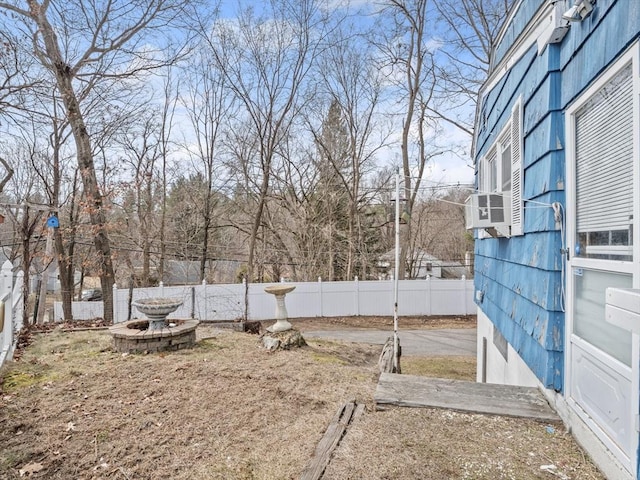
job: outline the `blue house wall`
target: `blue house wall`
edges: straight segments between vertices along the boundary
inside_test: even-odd
[[[489,91],[483,92],[476,128],[475,159],[477,165],[494,143],[499,133],[508,121],[513,105],[522,97],[524,150],[523,163],[524,235],[510,238],[491,238],[478,240],[475,244],[475,288],[483,293],[477,304],[530,368],[545,387],[561,391],[563,387],[564,316],[562,303],[562,240],[550,204],[554,202],[565,204],[565,154],[564,109],[617,57],[638,38],[640,30],[640,0],[598,0],[593,13],[582,22],[572,23],[568,34],[560,43],[550,44],[539,54],[537,45],[532,45]],[[497,66],[525,30],[545,0],[523,0],[514,12],[493,54],[492,65]]]
[[[561,235],[556,228],[552,209],[548,205],[557,201],[564,203],[564,154],[559,139],[563,139],[563,124],[557,87],[559,82],[560,56],[557,46],[548,47],[539,55],[535,43],[490,92],[485,92],[482,107],[486,120],[485,128],[480,130],[476,139],[476,161],[485,155],[508,120],[513,105],[521,97],[523,105],[524,169],[523,195],[524,203],[524,236],[485,239],[475,242],[475,288],[485,293],[478,305],[545,386],[559,391],[562,387],[564,327],[564,316],[561,303]],[[497,47],[495,62],[499,61],[507,48],[521,33],[542,2],[538,1],[526,1],[521,4],[503,38],[503,43]]]

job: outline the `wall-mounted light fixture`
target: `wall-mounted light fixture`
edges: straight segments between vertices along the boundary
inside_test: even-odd
[[[590,14],[592,10],[596,0],[575,0],[573,6],[568,9],[562,16],[563,19],[572,22],[580,22],[586,18]]]

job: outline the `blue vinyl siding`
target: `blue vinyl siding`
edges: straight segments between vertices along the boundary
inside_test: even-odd
[[[555,202],[566,205],[565,111],[613,63],[632,45],[640,39],[640,0],[596,0],[592,13],[580,22],[570,22],[567,34],[561,42],[547,46],[540,53],[535,43],[518,59],[510,58],[508,71],[502,63],[512,53],[511,49],[532,40],[522,36],[534,31],[532,21],[538,17],[542,7],[550,4],[552,0],[516,0],[498,45],[492,50],[492,66],[502,77],[491,76],[492,90],[482,89],[475,128],[474,159],[477,165],[491,148],[508,120],[514,103],[521,97],[523,108],[522,196],[524,200],[523,235],[506,238],[482,238],[475,241],[475,288],[484,295],[475,296],[478,306],[546,388],[564,390],[564,364],[565,316],[562,303],[562,268],[563,264],[562,237],[550,205]],[[640,479],[640,454],[635,474]]]
[[[562,106],[566,106],[593,82],[597,76],[640,36],[640,0],[599,0],[593,14],[583,22],[573,25],[563,44],[561,55],[562,83]]]
[[[483,101],[483,109],[487,118],[485,128],[480,130],[477,137],[477,157],[483,156],[493,144],[499,134],[511,115],[511,110],[521,92],[522,88],[521,84],[532,62],[536,59],[537,53],[536,48],[532,47],[518,63],[506,74],[492,91],[487,93],[487,95]]]
[[[523,100],[524,169],[523,196],[525,200],[524,221],[524,235],[510,238],[489,238],[475,241],[475,286],[485,294],[479,306],[546,387],[563,390],[564,315],[561,303],[562,239],[551,208],[547,206],[554,202],[565,204],[565,153],[564,108],[590,85],[598,75],[640,36],[640,0],[598,0],[593,12],[585,21],[571,24],[569,32],[561,43],[549,45],[539,54],[536,45],[532,46],[505,74],[491,91],[482,91],[479,119],[476,125],[476,165],[492,146],[508,119],[513,105],[520,96]],[[511,24],[506,26],[501,42],[493,51],[493,66],[500,62],[545,2],[541,0],[522,0],[514,8]]]
[[[533,201],[525,202],[525,231],[532,233],[535,232],[547,232],[556,230],[556,224],[553,210],[549,207],[541,204],[549,205],[555,202],[564,203],[565,199],[564,192],[551,192],[543,196],[538,197]],[[531,248],[537,249],[539,245],[532,245]]]
[[[538,161],[546,157],[551,152],[558,152],[553,161],[564,163],[564,116],[559,112],[552,112],[531,130],[527,132],[524,148],[527,152],[524,164],[525,168],[532,166]],[[553,179],[560,180],[564,184],[564,178],[559,178],[556,176],[552,176]],[[562,165],[563,169],[562,177],[564,177],[564,165]],[[534,191],[530,190],[529,196]],[[559,189],[564,188],[560,185]]]
[[[564,155],[559,137],[563,131],[559,97],[557,93],[560,57],[557,46],[546,48],[540,56],[534,44],[501,80],[491,92],[486,92],[483,100],[487,121],[485,130],[479,133],[477,159],[486,153],[508,119],[513,103],[521,96],[523,100],[524,168],[523,196],[525,200],[524,221],[524,236],[476,241],[475,253],[475,286],[485,294],[479,306],[547,388],[562,390],[564,323],[561,302],[561,238],[555,224],[551,203],[557,201],[564,202]],[[537,10],[540,2],[525,2],[532,16]]]
[[[514,2],[514,6],[517,10],[513,13],[513,20],[506,28],[501,43],[497,45],[493,52],[493,65],[497,65],[504,57],[509,48],[518,38],[526,28],[530,20],[541,6],[543,2],[539,0],[522,0],[520,3]]]
[[[535,305],[525,301],[515,295],[511,299],[514,306],[511,310],[518,310],[522,315],[527,317],[525,324],[526,328],[512,319],[503,309],[489,298],[485,298],[481,305],[482,310],[491,318],[495,326],[503,335],[538,378],[546,379],[544,383],[547,388],[561,389],[562,385],[564,360],[562,348],[546,349],[542,346],[538,338],[552,339],[552,344],[562,344],[564,333],[563,315],[556,312],[550,312]],[[500,289],[507,302],[512,295],[507,289]],[[490,296],[493,292],[489,292],[486,297]]]

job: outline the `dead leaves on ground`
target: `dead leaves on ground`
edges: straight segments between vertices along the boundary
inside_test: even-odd
[[[29,476],[34,473],[37,473],[44,469],[44,467],[41,463],[35,462],[33,462],[26,465],[20,469],[19,470],[20,477],[27,475]]]

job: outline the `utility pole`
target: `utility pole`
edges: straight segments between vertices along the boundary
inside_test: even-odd
[[[395,219],[395,260],[394,283],[394,325],[393,348],[393,373],[401,373],[400,362],[400,347],[398,333],[398,280],[400,268],[399,264],[400,262],[400,178],[399,167],[396,172],[396,186]]]
[[[51,268],[53,264],[53,258],[52,254],[53,246],[53,227],[48,226],[47,236],[44,261],[46,265],[42,273],[41,278],[38,307],[36,319],[36,323],[40,325],[44,323],[44,319],[46,308],[46,297],[48,289],[48,282]]]

